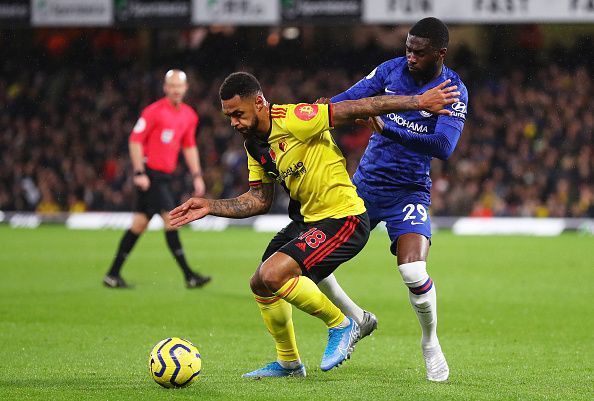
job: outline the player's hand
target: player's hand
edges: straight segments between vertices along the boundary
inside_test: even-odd
[[[177,228],[191,222],[202,218],[209,214],[210,210],[208,199],[194,197],[190,199],[174,209],[169,214],[170,222],[171,226]]]
[[[205,183],[202,177],[201,176],[197,176],[193,178],[194,194],[194,196],[199,197],[200,197],[204,196],[205,192]]]
[[[457,86],[448,86],[452,80],[448,79],[435,87],[418,96],[419,104],[419,109],[435,114],[444,115],[451,115],[451,111],[444,108],[448,105],[459,101],[460,92],[457,90]]]
[[[314,104],[331,104],[331,98],[321,97],[317,99]]]
[[[133,178],[133,182],[136,187],[143,191],[147,191],[149,189],[150,185],[150,181],[149,177],[145,174],[140,174],[142,175],[135,175]]]
[[[374,116],[376,117],[371,117],[367,119],[356,119],[355,122],[356,124],[367,127],[368,128],[375,132],[381,133],[383,130],[385,124],[383,120],[378,116]]]

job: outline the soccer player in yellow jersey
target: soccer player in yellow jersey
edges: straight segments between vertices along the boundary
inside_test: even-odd
[[[306,372],[298,353],[292,320],[292,305],[324,322],[329,330],[328,343],[321,362],[321,370],[326,371],[339,365],[349,357],[360,337],[359,326],[353,319],[347,317],[319,290],[316,283],[330,275],[340,264],[352,258],[363,248],[369,237],[369,221],[363,201],[359,198],[346,170],[345,161],[329,131],[333,127],[350,123],[357,119],[406,110],[424,110],[431,113],[446,114],[445,106],[458,100],[455,86],[447,87],[448,81],[418,96],[381,96],[331,104],[296,104],[274,105],[267,102],[257,79],[251,74],[240,72],[227,76],[220,89],[223,114],[229,117],[233,128],[243,135],[248,156],[250,190],[236,198],[219,200],[192,198],[170,212],[171,224],[178,227],[208,215],[241,218],[267,213],[272,202],[275,180],[288,192],[290,197],[289,212],[292,222],[275,236],[264,253],[262,261],[249,282],[267,328],[276,343],[277,360],[243,376],[252,378],[294,376],[305,376]]]

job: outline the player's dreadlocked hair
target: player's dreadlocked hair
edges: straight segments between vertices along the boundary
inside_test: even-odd
[[[255,95],[262,92],[260,84],[256,78],[253,75],[246,72],[236,72],[229,75],[224,81],[220,88],[219,93],[221,100],[228,100],[232,98],[236,95],[238,95],[242,98]]]
[[[409,32],[410,35],[416,36],[429,39],[432,46],[437,49],[447,48],[449,40],[449,32],[447,26],[440,20],[434,17],[429,17],[420,20],[413,26]]]

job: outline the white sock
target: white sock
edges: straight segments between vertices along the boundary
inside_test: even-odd
[[[338,283],[334,275],[332,274],[318,283],[319,289],[347,316],[353,318],[359,325],[362,322],[364,314],[363,309],[356,304],[343,290]]]
[[[435,286],[431,279],[428,275],[426,269],[426,262],[421,261],[399,265],[398,267],[404,282],[409,289],[409,299],[414,310],[417,315],[422,331],[422,336],[421,343],[424,350],[439,345],[437,334],[437,308],[436,291]]]
[[[344,319],[338,326],[337,324],[336,328],[346,328],[350,323],[350,321],[346,315]]]
[[[299,360],[291,361],[286,361],[278,360],[277,358],[277,361],[283,368],[288,369],[295,369],[301,366],[302,364],[303,363]]]

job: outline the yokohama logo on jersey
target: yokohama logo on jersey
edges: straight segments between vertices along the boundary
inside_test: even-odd
[[[419,133],[428,133],[428,126],[414,122],[413,121],[409,121],[403,117],[395,113],[391,113],[387,115],[390,120],[401,126],[405,127],[410,130]]]

